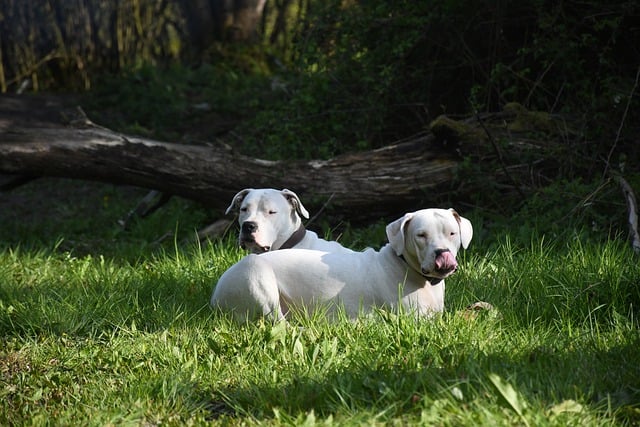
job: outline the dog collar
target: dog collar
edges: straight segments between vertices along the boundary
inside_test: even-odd
[[[305,229],[304,225],[301,224],[299,228],[283,243],[279,249],[288,249],[292,248],[300,242],[304,237],[306,233],[306,229]]]
[[[437,278],[424,275],[421,271],[415,270],[413,270],[417,272],[433,286],[437,284],[442,280],[441,278]],[[405,258],[403,254],[401,254],[397,256],[410,268],[412,268]]]

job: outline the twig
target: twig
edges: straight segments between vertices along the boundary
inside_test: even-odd
[[[231,220],[225,219],[220,219],[215,222],[197,231],[197,237],[200,242],[206,239],[220,238],[225,235],[229,230],[236,222]]]
[[[335,193],[332,193],[331,195],[323,205],[314,216],[308,220],[306,226],[308,226],[315,221],[326,208],[334,197]]]
[[[118,224],[124,229],[128,229],[129,226],[132,220],[146,217],[157,210],[164,205],[171,199],[171,195],[155,190],[151,190],[146,196],[141,199],[137,206],[129,212],[125,218],[118,220]]]
[[[579,208],[587,206],[596,196],[599,193],[608,185],[610,184],[611,180],[607,179],[602,183],[575,206],[571,209],[572,210],[559,220],[562,222],[579,209]]]
[[[610,161],[614,151],[617,146],[624,125],[630,106],[633,96],[638,86],[640,78],[640,68],[639,66],[636,75],[634,85],[628,97],[626,106],[619,126],[617,132],[616,137],[610,150],[609,151],[606,161],[602,179],[604,180],[609,170],[610,166]]]
[[[505,163],[501,152],[493,136],[489,131],[482,120],[476,111],[475,115],[478,122],[484,131],[491,143],[493,148],[497,155],[501,166],[503,171],[509,180],[511,181],[522,200],[526,200],[526,197],[519,185],[513,177],[509,172],[507,167]]]
[[[604,181],[607,175],[611,175],[620,185],[624,195],[629,215],[628,220],[629,230],[632,247],[635,253],[640,253],[640,235],[638,231],[638,221],[637,200],[633,189],[629,183],[622,177],[621,173],[611,170],[611,158],[615,150],[620,139],[621,135],[630,107],[631,102],[640,81],[640,67],[638,67],[635,78],[634,84],[628,97],[627,101],[616,135],[616,137],[608,153],[605,163],[602,179]]]
[[[552,68],[555,64],[556,60],[555,58],[542,72],[533,83],[531,88],[525,99],[524,105],[528,105],[533,94],[537,89],[541,85],[542,81],[546,75]],[[550,111],[551,112],[553,111],[553,107]]]

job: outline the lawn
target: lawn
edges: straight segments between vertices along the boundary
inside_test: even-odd
[[[463,213],[474,221],[477,237],[460,257],[461,269],[447,281],[446,313],[429,321],[382,311],[355,321],[300,316],[275,325],[265,321],[239,326],[208,308],[208,299],[219,275],[244,254],[235,245],[233,232],[219,240],[196,242],[194,230],[216,215],[180,199],[124,231],[116,223],[145,191],[135,189],[54,181],[27,184],[4,198],[0,220],[0,425],[412,425],[493,426],[640,425],[640,262],[624,237],[594,238],[570,228],[560,235],[514,233],[507,227],[483,225],[482,212]],[[344,243],[358,248],[381,245],[381,226],[347,232]],[[491,302],[496,310],[471,314],[464,307],[478,300]]]

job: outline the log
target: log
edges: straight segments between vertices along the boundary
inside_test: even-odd
[[[298,160],[274,161],[250,157],[237,152],[223,142],[200,145],[166,142],[119,133],[93,123],[77,108],[72,107],[58,99],[47,97],[3,96],[0,100],[0,173],[32,177],[45,176],[62,177],[138,186],[194,200],[213,208],[224,209],[237,191],[250,187],[289,188],[297,192],[311,209],[317,209],[331,198],[331,208],[340,210],[352,220],[374,218],[428,206],[441,198],[448,191],[460,158],[452,149],[444,149],[431,131],[379,149],[342,155],[331,159],[306,161]]]

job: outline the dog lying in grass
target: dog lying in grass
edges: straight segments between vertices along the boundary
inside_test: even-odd
[[[302,249],[286,249],[258,254],[250,254],[228,269],[220,278],[213,292],[210,303],[215,308],[232,312],[236,320],[241,323],[262,316],[268,316],[278,320],[285,319],[292,308],[310,313],[321,307],[335,308],[343,307],[347,315],[352,318],[375,307],[400,308],[425,317],[444,310],[445,278],[454,273],[458,267],[456,256],[460,247],[467,248],[473,236],[472,224],[452,209],[425,209],[407,214],[387,225],[386,232],[389,243],[379,251],[368,249],[362,252],[331,252]]]
[[[280,249],[295,248],[320,250],[328,252],[345,251],[352,251],[334,241],[329,241],[319,238],[315,232],[306,229],[302,223],[302,216],[307,220],[310,216],[295,192],[285,189],[281,190],[271,189],[248,189],[242,190],[235,195],[225,213],[237,212],[240,226],[239,243],[241,247],[253,253],[261,253]]]

